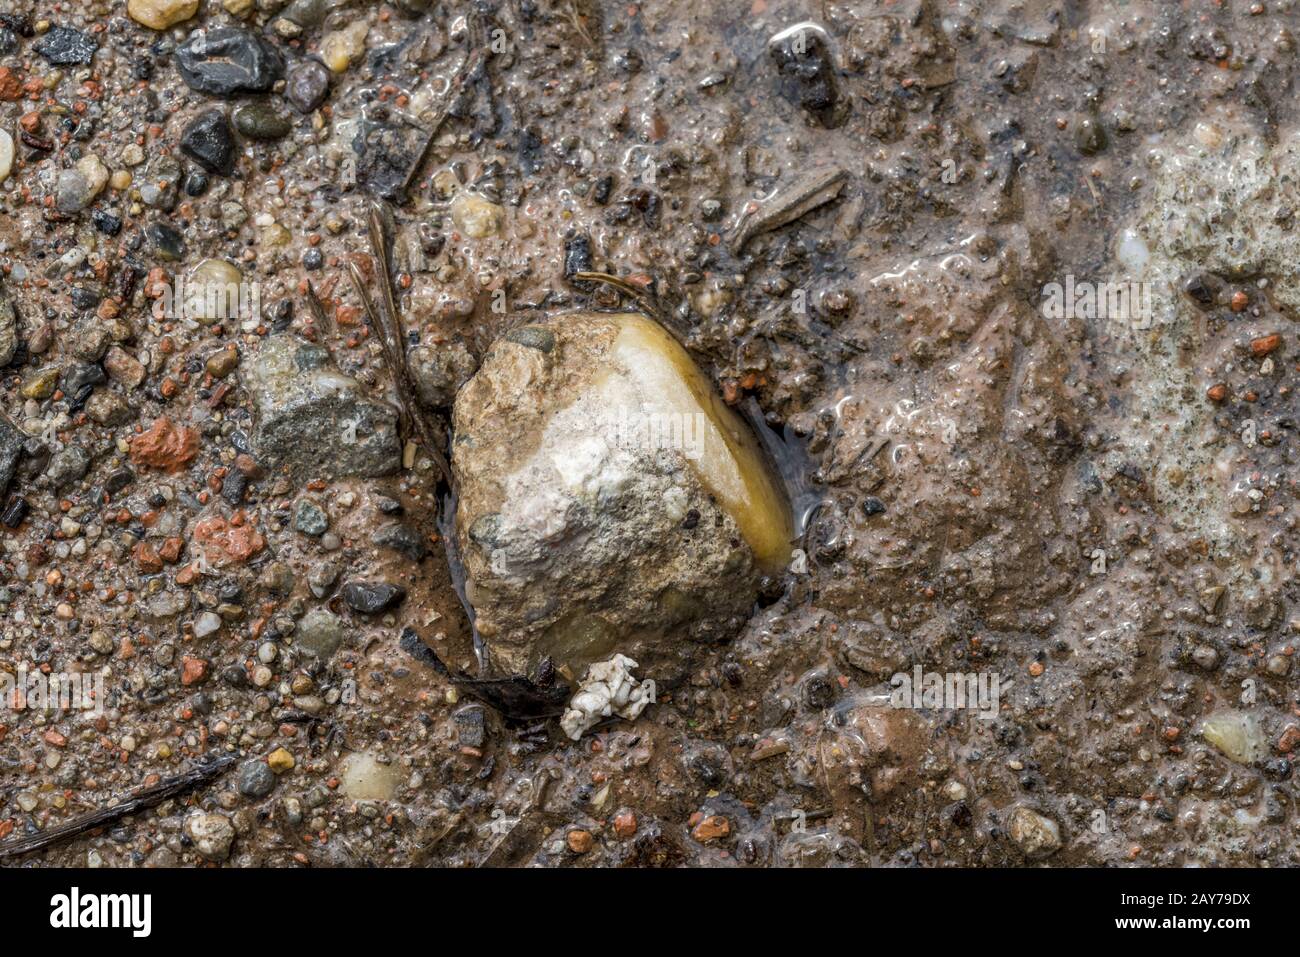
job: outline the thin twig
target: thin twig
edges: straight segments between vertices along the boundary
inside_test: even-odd
[[[597,271],[579,271],[574,274],[573,279],[581,281],[596,281],[607,284],[640,301],[645,295],[642,288],[614,275]]]
[[[372,325],[379,330],[381,345],[405,418],[436,463],[449,487],[453,485],[452,473],[438,442],[436,433],[418,405],[406,358],[405,337],[398,308],[388,252],[385,207],[376,201],[369,211],[369,236],[372,255],[382,292],[378,310],[365,292],[361,275],[354,263],[350,264],[352,277]]]
[[[649,316],[655,319],[662,325],[667,326],[661,309],[656,299],[643,288],[611,274],[597,271],[580,271],[573,274],[573,279],[580,281],[594,281],[609,285],[635,300]]]
[[[789,187],[761,203],[753,202],[748,203],[735,223],[731,247],[734,254],[739,255],[750,240],[758,235],[791,223],[839,196],[848,178],[848,171],[841,167],[836,166],[807,173]]]
[[[566,16],[570,23],[578,33],[588,47],[595,47],[595,41],[582,22],[582,15],[578,13],[575,2],[571,2],[566,5]]]
[[[449,85],[444,104],[439,110],[430,124],[424,141],[407,171],[401,184],[400,195],[405,197],[419,172],[424,165],[435,139],[449,115],[452,106],[469,79],[482,66],[486,54],[482,46],[478,46],[467,55],[456,75]]]
[[[665,330],[685,349],[691,352],[690,331],[668,313],[654,295],[643,288],[614,275],[597,271],[581,271],[573,274],[572,278],[579,281],[598,282],[608,285],[634,300],[640,308],[641,312],[652,319]]]
[[[89,813],[66,823],[47,829],[39,834],[10,840],[0,845],[0,860],[42,849],[100,827],[184,793],[223,774],[236,760],[235,755],[224,755],[208,761],[202,761],[186,771],[144,789],[110,807]]]
[[[309,307],[316,325],[323,335],[332,332],[332,325],[312,283],[307,281],[307,297]]]

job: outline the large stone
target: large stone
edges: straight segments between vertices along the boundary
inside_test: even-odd
[[[467,593],[497,668],[516,674],[530,671],[547,655],[579,677],[585,665],[622,653],[641,663],[643,674],[661,679],[680,676],[688,666],[692,642],[729,638],[749,616],[762,574],[782,572],[790,555],[791,524],[788,505],[745,422],[727,408],[681,346],[657,324],[641,316],[575,313],[514,330],[494,345],[455,401],[453,467],[461,487],[456,527],[468,578]]]
[[[240,268],[225,260],[210,258],[200,261],[190,272],[186,280],[184,302],[172,304],[178,315],[182,309],[185,316],[206,326],[225,319],[252,318],[250,314],[241,315],[241,309],[247,306],[251,314],[252,301],[251,290],[246,290]]]
[[[11,298],[2,284],[0,286],[0,369],[8,365],[14,358],[17,348],[17,314]]]
[[[0,130],[0,183],[4,182],[9,176],[11,172],[15,155],[14,142],[12,136],[6,131]]]
[[[373,477],[390,474],[400,467],[401,448],[397,429],[398,415],[394,406],[365,397],[359,382],[337,371],[324,348],[289,335],[267,339],[255,361],[240,366],[243,383],[252,398],[256,423],[252,438],[256,457],[266,467],[286,470],[298,481],[317,479],[332,480],[347,476]]]
[[[2,499],[17,470],[19,460],[23,453],[26,436],[9,421],[4,415],[0,413],[0,499]]]
[[[94,422],[111,427],[118,427],[134,420],[136,416],[135,410],[118,393],[104,390],[96,390],[89,398],[85,405],[86,414]]]
[[[231,27],[220,27],[204,30],[195,30],[177,50],[177,63],[183,80],[193,90],[217,97],[232,97],[240,94],[268,92],[284,74],[284,62],[278,50],[267,40],[243,29]]]
[[[371,534],[371,542],[378,546],[392,549],[400,553],[410,560],[418,562],[424,559],[428,553],[428,545],[418,530],[405,523],[381,526]]]
[[[150,246],[160,259],[170,262],[178,261],[184,258],[186,248],[183,235],[175,228],[164,222],[156,222],[148,225],[145,230],[145,234]]]

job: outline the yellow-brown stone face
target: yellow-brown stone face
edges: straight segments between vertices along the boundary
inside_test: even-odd
[[[748,426],[724,402],[681,345],[660,325],[639,315],[618,316],[620,329],[611,350],[614,363],[639,389],[643,411],[671,424],[700,416],[702,455],[688,460],[706,487],[717,497],[741,531],[764,570],[778,573],[788,563],[791,552],[791,518],[788,504]]]
[[[760,575],[781,573],[790,556],[791,521],[788,503],[747,425],[726,405],[677,341],[653,321],[635,314],[574,313],[515,329],[495,345],[456,401],[453,464],[462,491],[457,519],[471,602],[498,667],[519,673],[546,655],[574,669],[618,651],[681,668],[689,637],[708,638],[735,630],[749,616]]]

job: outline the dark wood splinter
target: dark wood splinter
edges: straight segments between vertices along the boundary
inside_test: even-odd
[[[377,201],[369,212],[369,241],[381,292],[378,308],[368,292],[364,276],[355,262],[349,262],[349,276],[372,328],[378,330],[384,361],[394,382],[402,415],[403,432],[408,435],[413,432],[437,465],[449,488],[455,489],[452,473],[432,425],[417,404],[414,386],[407,366],[405,340],[394,290],[387,242],[386,209]]]
[[[235,755],[223,755],[200,763],[181,773],[162,780],[109,807],[89,813],[35,835],[12,839],[0,845],[0,860],[37,851],[106,825],[180,795],[224,774],[236,761]]]

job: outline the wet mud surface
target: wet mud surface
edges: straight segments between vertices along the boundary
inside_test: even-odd
[[[0,1],[0,671],[100,680],[97,709],[50,706],[13,692],[0,715],[0,842],[36,836],[217,756],[237,759],[212,782],[8,865],[176,866],[1285,866],[1300,863],[1293,755],[1300,745],[1297,403],[1296,4],[1277,2],[678,2],[352,3],[263,0],[54,4]],[[497,339],[565,311],[637,309],[635,298],[574,273],[606,271],[640,291],[723,397],[763,432],[797,515],[793,557],[728,635],[709,633],[635,721],[609,719],[573,742],[547,707],[511,720],[492,707],[520,690],[476,640],[447,551],[446,486],[435,458],[411,439],[380,338],[350,277],[377,286],[367,221],[376,199],[392,206],[394,285],[422,414],[447,442],[451,402]],[[232,318],[167,310],[169,297],[202,264],[251,293]],[[1121,287],[1131,310],[1098,307]]]

